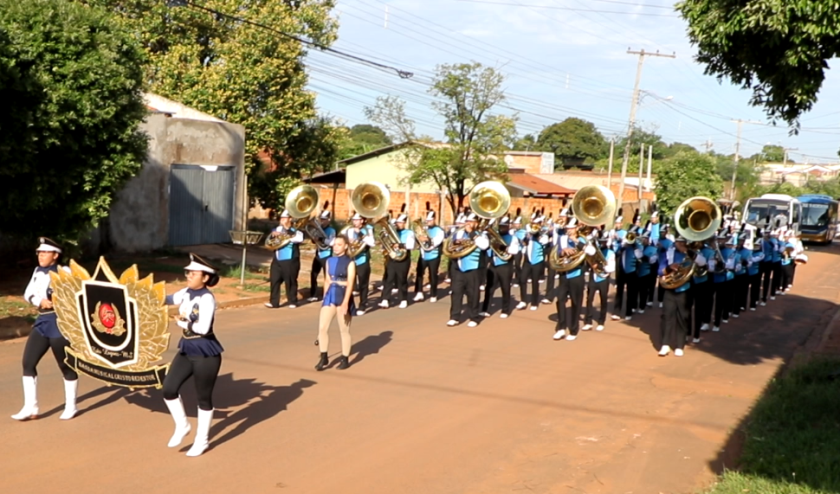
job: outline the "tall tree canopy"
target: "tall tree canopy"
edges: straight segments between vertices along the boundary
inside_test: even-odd
[[[429,92],[440,100],[433,105],[444,120],[447,146],[418,146],[409,148],[406,157],[409,183],[421,183],[430,179],[442,190],[449,192],[448,200],[453,211],[462,206],[473,185],[490,177],[496,177],[507,171],[506,163],[496,155],[512,148],[516,138],[515,118],[492,114],[492,109],[506,99],[502,87],[504,76],[494,69],[475,63],[437,66],[434,80]],[[405,116],[403,101],[392,97],[379,97],[374,107],[365,108],[368,119],[380,125],[402,141],[416,140],[413,122]]]
[[[714,158],[708,155],[683,151],[660,164],[655,186],[658,206],[666,216],[672,217],[677,208],[684,200],[694,196],[704,196],[713,199],[717,199],[723,191],[723,182],[717,172],[717,164]]]
[[[561,122],[553,124],[545,128],[540,132],[537,142],[537,147],[541,150],[555,153],[558,167],[564,164],[580,164],[589,159],[597,159],[603,157],[607,148],[607,143],[603,136],[592,123],[582,119],[571,117]]]
[[[100,5],[116,13],[120,20],[141,42],[151,60],[146,74],[152,91],[246,128],[246,167],[256,194],[264,205],[274,208],[282,193],[284,178],[294,180],[305,174],[332,165],[300,159],[301,135],[333,135],[323,132],[324,121],[316,116],[314,94],[304,89],[307,80],[303,60],[306,51],[300,42],[273,31],[279,31],[327,45],[335,41],[337,25],[330,15],[334,0],[281,1],[263,0],[205,0],[200,6],[226,15],[214,14],[196,7],[171,7],[163,0],[83,0],[89,3]],[[264,164],[259,157],[270,155],[272,173],[251,173]],[[263,28],[234,19],[231,15],[271,28]],[[305,141],[322,148],[325,142]],[[306,154],[318,156],[324,153],[317,152]],[[281,182],[267,182],[266,177]]]
[[[752,91],[751,104],[764,107],[769,117],[783,120],[796,127],[801,114],[811,109],[824,82],[828,60],[840,54],[840,10],[835,2],[822,0],[684,0],[677,4],[677,9],[687,21],[689,39],[698,49],[697,61],[706,65],[706,73],[730,81]]]
[[[0,115],[0,230],[5,234],[24,236],[47,235],[73,242],[93,227],[97,221],[107,215],[114,193],[139,170],[146,151],[146,139],[138,131],[138,125],[147,114],[141,93],[144,62],[143,51],[133,37],[112,21],[109,13],[96,7],[60,0],[0,0],[0,95],[4,108]]]

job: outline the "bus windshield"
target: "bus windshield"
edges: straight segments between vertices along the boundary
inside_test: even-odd
[[[781,214],[788,218],[789,214],[790,203],[780,201],[761,199],[754,199],[750,201],[746,221],[751,224],[756,224],[764,220],[768,217],[772,219]]]
[[[802,203],[803,215],[802,225],[812,227],[825,227],[829,225],[830,217],[829,208],[829,204],[809,203]]]

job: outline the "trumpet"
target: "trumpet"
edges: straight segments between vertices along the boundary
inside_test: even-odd
[[[327,236],[317,221],[310,218],[311,214],[315,211],[319,203],[319,193],[315,188],[309,185],[302,185],[291,190],[286,198],[284,206],[293,219],[293,228],[304,231],[322,251],[330,247],[324,243]],[[264,246],[270,250],[278,250],[284,248],[295,235],[289,232],[285,232],[267,236]]]
[[[491,181],[485,181],[476,185],[471,192],[469,198],[471,210],[484,220],[489,220],[499,218],[505,214],[510,206],[510,194],[504,185],[499,182]],[[443,243],[443,253],[451,259],[459,259],[468,255],[474,251],[476,247],[472,238],[452,241],[463,227],[455,230],[452,236]],[[503,259],[507,260],[511,257],[506,250],[508,246],[497,232],[482,220],[482,225],[474,233],[487,231],[493,253]]]
[[[706,268],[698,266],[695,261],[697,253],[702,246],[702,242],[714,234],[718,229],[722,221],[722,215],[719,206],[709,198],[697,196],[687,199],[678,207],[674,217],[676,231],[694,246],[698,247],[690,257],[692,262],[684,262],[675,270],[667,273],[659,278],[661,286],[666,289],[675,289],[690,281],[693,276],[704,276],[708,272]]]
[[[573,214],[584,227],[578,230],[586,236],[597,226],[609,223],[615,214],[617,202],[613,193],[605,187],[598,185],[590,185],[582,188],[575,194],[572,204]],[[551,251],[549,262],[552,268],[559,272],[566,272],[574,270],[582,264],[587,257],[583,248],[592,241],[588,238],[586,244],[577,246],[576,254],[566,255],[556,248]],[[593,269],[597,268],[599,276],[604,272],[606,261],[597,245],[596,248],[596,257],[590,261]]]

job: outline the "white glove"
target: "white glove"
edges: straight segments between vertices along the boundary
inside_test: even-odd
[[[698,253],[695,258],[695,263],[699,266],[705,266],[707,263],[707,259],[700,253]]]
[[[730,259],[726,261],[725,264],[726,269],[730,270],[734,269],[735,265],[735,263],[734,259]]]
[[[182,328],[185,329],[189,329],[189,325],[190,321],[184,320],[180,320],[180,318],[177,322],[177,325]]]
[[[658,256],[659,255],[655,254],[651,256],[649,260],[650,264],[656,264],[658,261]]]
[[[643,251],[639,249],[638,249],[634,251],[634,256],[635,254],[636,259],[641,259],[643,256]]]
[[[549,239],[547,235],[541,235],[538,240],[540,244],[545,245],[549,243]]]
[[[714,271],[715,269],[716,262],[714,259],[710,259],[708,262],[708,267],[710,271]]]
[[[596,251],[596,249],[594,246],[590,245],[588,245],[584,250],[586,255],[591,256],[595,255]]]

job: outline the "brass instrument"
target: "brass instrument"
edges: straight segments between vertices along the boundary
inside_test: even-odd
[[[315,188],[309,185],[302,185],[295,188],[287,194],[284,206],[293,219],[293,228],[300,230],[307,234],[320,249],[326,249],[330,247],[324,243],[326,235],[318,222],[310,217],[319,205],[319,193]],[[286,232],[268,236],[265,241],[265,247],[271,250],[277,250],[286,246],[295,235],[292,233]]]
[[[351,195],[351,202],[356,212],[363,217],[372,221],[372,225],[379,226],[378,239],[389,258],[396,261],[403,261],[408,255],[408,250],[400,246],[401,242],[398,234],[388,220],[386,213],[390,200],[390,194],[388,190],[383,184],[376,182],[367,182],[357,186]]]
[[[613,193],[605,187],[598,185],[590,185],[582,188],[575,194],[571,208],[574,216],[585,228],[579,228],[580,233],[587,235],[591,232],[593,228],[603,224],[608,224],[614,217],[618,203]],[[552,268],[559,272],[565,272],[573,270],[580,266],[587,257],[584,245],[577,246],[577,252],[572,255],[564,255],[555,246],[549,257],[549,262]],[[600,276],[607,262],[596,245],[596,257],[589,262]]]
[[[702,246],[703,241],[713,235],[718,229],[722,221],[722,214],[717,204],[709,198],[701,197],[694,197],[686,200],[678,207],[674,217],[675,221],[675,227],[678,233],[694,246],[698,247],[694,256],[687,256],[690,262],[683,261],[677,269],[660,277],[660,285],[666,289],[675,289],[690,281],[693,276],[703,276],[708,272],[705,268],[698,266],[694,260],[697,252]]]
[[[510,194],[507,189],[502,183],[494,181],[485,181],[474,186],[469,198],[471,210],[484,220],[475,233],[487,230],[491,248],[496,256],[506,260],[511,258],[506,250],[508,246],[494,229],[488,226],[489,220],[499,218],[507,212],[510,206]],[[473,239],[463,239],[453,242],[454,237],[464,228],[459,228],[443,243],[443,253],[451,259],[459,259],[468,255],[474,251],[476,247]]]
[[[411,225],[417,240],[421,248],[425,251],[429,251],[433,249],[433,245],[431,239],[428,234],[428,227],[423,218],[420,218],[412,221]]]

